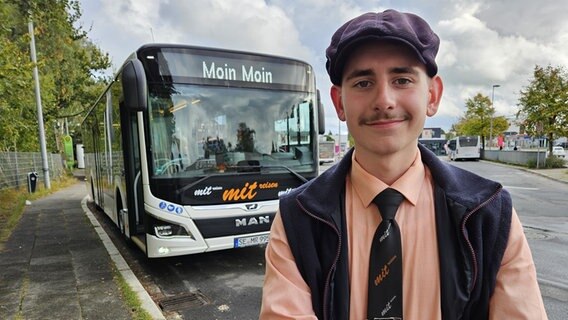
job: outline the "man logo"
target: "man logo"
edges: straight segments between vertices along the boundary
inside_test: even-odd
[[[252,204],[248,204],[245,206],[247,211],[250,211],[258,209],[258,204],[256,203]]]
[[[249,218],[235,219],[235,226],[237,227],[252,226],[252,225],[269,224],[270,222],[270,216],[266,215],[268,216],[251,217]]]

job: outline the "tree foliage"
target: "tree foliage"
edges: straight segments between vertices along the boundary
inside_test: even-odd
[[[466,114],[453,126],[453,130],[459,135],[479,135],[482,139],[482,145],[485,145],[485,141],[487,137],[492,137],[494,138],[506,131],[509,126],[507,119],[503,116],[495,117],[495,110],[489,97],[485,96],[479,93],[473,97],[466,100]]]
[[[523,125],[527,133],[534,136],[546,136],[549,141],[554,141],[555,138],[568,135],[568,75],[563,67],[551,67],[553,66],[542,67],[537,65],[534,69],[533,77],[527,87],[520,91],[520,97],[518,105],[520,108],[517,115],[518,118],[524,119]],[[549,151],[551,152],[553,144],[549,144]]]
[[[38,129],[34,87],[30,54],[28,23],[31,19],[33,23],[44,120],[48,150],[55,151],[62,149],[56,144],[60,137],[68,131],[63,125],[69,125],[72,129],[80,119],[81,112],[89,106],[107,80],[94,76],[97,72],[108,68],[110,64],[109,54],[104,53],[87,38],[87,32],[77,25],[81,14],[78,0],[0,0],[0,137],[0,150],[38,151]]]
[[[28,43],[28,37],[17,33],[15,26],[16,25],[17,7],[8,4],[5,0],[0,0],[0,134],[1,138],[0,151],[17,150],[18,145],[25,147],[37,144],[37,134],[33,135],[33,124],[24,120],[35,114],[33,107],[33,97],[32,66],[29,53],[20,49]]]

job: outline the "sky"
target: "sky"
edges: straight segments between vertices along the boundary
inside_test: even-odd
[[[479,93],[493,99],[496,115],[514,119],[520,94],[532,79],[535,66],[568,66],[568,0],[484,0],[480,1],[456,0],[258,0],[80,0],[82,12],[81,25],[93,43],[110,55],[113,67],[107,73],[115,72],[129,55],[144,43],[175,43],[258,52],[300,59],[313,66],[325,109],[326,131],[346,133],[346,124],[339,122],[329,95],[331,84],[325,69],[325,51],[335,30],[347,21],[365,12],[378,12],[389,8],[417,14],[424,18],[441,39],[440,49],[436,59],[444,85],[444,94],[437,114],[426,121],[425,127],[440,127],[446,131],[465,114],[465,101]]]

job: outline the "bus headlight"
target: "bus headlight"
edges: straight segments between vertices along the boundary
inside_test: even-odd
[[[151,223],[151,228],[149,233],[154,235],[159,238],[185,237],[190,237],[191,239],[195,239],[193,235],[183,226],[170,222],[159,220],[152,216]]]
[[[155,226],[154,229],[156,236],[161,237],[168,237],[173,235],[173,229],[171,225],[157,225],[159,226]]]

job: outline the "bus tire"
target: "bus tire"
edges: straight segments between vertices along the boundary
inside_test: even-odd
[[[118,226],[121,234],[124,235],[125,235],[125,228],[122,216],[119,209],[118,214]]]
[[[126,238],[126,234],[125,225],[123,220],[123,216],[121,212],[123,208],[122,207],[122,200],[118,191],[115,198],[116,200],[116,207],[118,227],[120,231],[121,234]]]

